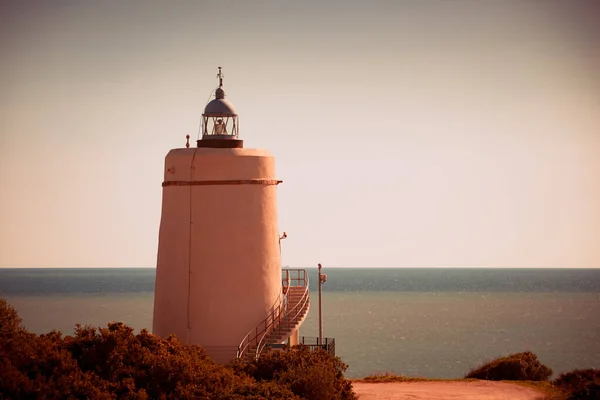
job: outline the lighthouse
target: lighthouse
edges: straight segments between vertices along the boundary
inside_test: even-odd
[[[281,181],[276,178],[274,157],[266,150],[246,148],[239,136],[239,117],[232,103],[226,99],[221,68],[219,68],[218,83],[213,98],[206,106],[202,115],[201,138],[190,148],[189,138],[185,148],[172,149],[166,154],[162,187],[162,207],[159,234],[153,320],[153,332],[160,336],[174,335],[183,343],[201,345],[216,362],[226,363],[243,356],[255,357],[269,343],[297,343],[298,330],[309,310],[308,279],[304,270],[281,270],[276,190]]]

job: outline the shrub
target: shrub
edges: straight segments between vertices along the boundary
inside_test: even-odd
[[[131,397],[135,398],[147,396],[151,398],[158,398],[163,395],[181,398],[187,396],[209,397],[216,393],[227,392],[232,386],[235,378],[232,372],[213,362],[205,353],[203,349],[197,346],[184,346],[173,336],[162,339],[143,330],[135,336],[132,328],[122,323],[111,322],[107,328],[98,328],[77,326],[74,337],[66,337],[64,341],[65,347],[77,361],[81,371],[92,373],[108,383],[110,390],[120,398]]]
[[[402,375],[398,375],[393,373],[387,372],[381,373],[373,373],[366,377],[362,379],[363,382],[374,383],[379,383],[386,382],[384,383],[393,382],[413,382],[424,381],[428,379],[421,377],[410,377]]]
[[[351,382],[345,379],[343,374],[347,367],[340,359],[323,350],[311,351],[305,346],[299,345],[279,351],[265,351],[258,360],[237,362],[233,368],[239,373],[247,374],[260,382],[265,381],[272,381],[290,389],[295,395],[312,400],[352,400],[356,398],[351,386]]]
[[[102,395],[104,387],[103,383],[95,377],[82,373],[71,356],[62,346],[62,336],[57,332],[51,332],[45,335],[38,336],[27,331],[21,326],[21,321],[13,307],[8,304],[4,299],[0,298],[0,393],[5,399],[30,398],[92,398],[99,399],[112,398]]]
[[[301,348],[279,354],[267,353],[259,361],[235,363],[235,368],[218,365],[211,360],[201,347],[183,345],[173,335],[163,339],[143,330],[136,336],[132,328],[122,323],[111,322],[105,329],[78,325],[73,336],[63,337],[59,331],[37,336],[24,329],[16,310],[0,297],[0,398],[5,399],[38,399],[57,398],[80,399],[159,399],[216,398],[225,400],[326,399],[354,399],[350,382],[342,377],[347,365],[325,352],[311,352]]]
[[[600,399],[600,370],[594,369],[586,369],[582,370],[574,370],[570,372],[562,374],[552,382],[558,387],[568,394],[570,400]]]
[[[522,352],[497,359],[485,364],[478,368],[469,371],[465,378],[470,378],[490,380],[517,380],[546,381],[552,374],[552,370],[548,367],[540,363],[536,355],[531,352]]]
[[[568,399],[571,400],[596,400],[600,399],[600,382],[591,382],[577,389],[570,393]]]
[[[229,394],[220,396],[220,399],[227,400],[256,400],[271,399],[302,400],[302,398],[297,396],[288,388],[275,382],[267,382],[269,381],[258,382],[252,378],[247,376],[238,376],[235,386]]]

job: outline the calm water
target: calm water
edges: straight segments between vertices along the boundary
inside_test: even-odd
[[[416,376],[452,378],[464,375],[468,369],[492,358],[515,352],[531,350],[558,373],[577,368],[600,368],[600,270],[440,269],[327,269],[329,281],[324,285],[323,306],[325,336],[336,338],[337,354],[350,366],[347,375],[353,377],[387,371]],[[155,269],[41,269],[0,269],[0,294],[16,307],[28,329],[39,334],[54,329],[71,334],[75,323],[103,325],[112,320],[123,321],[137,329],[151,328]],[[317,292],[312,295],[312,309],[300,335],[317,336]],[[316,283],[316,270],[311,270],[311,281]]]

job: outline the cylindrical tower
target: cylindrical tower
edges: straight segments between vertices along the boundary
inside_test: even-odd
[[[213,100],[207,105],[203,117],[203,135],[196,148],[173,149],[166,155],[155,289],[153,332],[161,336],[174,334],[184,343],[202,345],[214,360],[225,363],[235,358],[238,346],[246,334],[266,317],[280,298],[281,288],[281,264],[280,260],[276,194],[275,160],[266,150],[244,149],[242,141],[238,139],[238,117],[232,105],[226,100],[222,85],[222,76],[219,72],[220,84]]]

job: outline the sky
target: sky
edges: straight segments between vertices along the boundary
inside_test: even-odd
[[[155,266],[160,215],[164,157],[171,148],[184,147],[186,133],[196,139],[201,113],[217,83],[217,66],[224,67],[224,89],[240,115],[240,136],[247,147],[268,149],[276,158],[278,177],[285,182],[277,187],[280,229],[289,235],[282,243],[283,265],[302,267],[417,267],[450,266],[600,268],[600,3],[596,0],[544,0],[244,1],[58,0],[52,1],[0,0],[0,266],[80,267]]]

